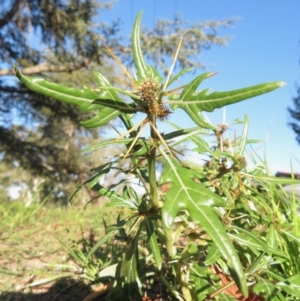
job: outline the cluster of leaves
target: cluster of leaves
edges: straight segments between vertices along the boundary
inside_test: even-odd
[[[87,87],[80,90],[59,85],[40,78],[30,78],[23,75],[16,69],[17,77],[30,89],[64,102],[76,105],[83,112],[96,111],[96,115],[82,124],[89,128],[101,127],[116,117],[120,119],[127,131],[117,139],[111,139],[86,148],[86,152],[120,143],[127,148],[127,152],[95,168],[94,173],[82,184],[98,190],[99,195],[105,195],[109,200],[106,207],[115,207],[123,210],[114,225],[106,226],[106,235],[94,246],[89,249],[85,263],[89,268],[88,278],[97,281],[111,281],[113,288],[108,292],[107,300],[119,300],[125,296],[130,300],[140,300],[148,282],[159,281],[172,297],[178,300],[247,300],[248,296],[257,300],[296,300],[300,298],[299,282],[300,276],[298,258],[300,245],[296,200],[291,198],[289,206],[284,202],[284,197],[276,185],[297,182],[269,176],[263,164],[257,164],[253,170],[248,170],[245,155],[246,145],[250,143],[248,139],[248,117],[241,122],[244,126],[241,137],[233,139],[224,137],[227,125],[214,126],[203,118],[201,111],[209,111],[269,92],[283,85],[280,81],[224,92],[196,91],[201,82],[214,74],[208,73],[198,76],[184,87],[170,91],[166,89],[190,69],[184,69],[172,78],[172,71],[179,51],[179,47],[169,74],[164,82],[158,71],[144,61],[140,44],[141,12],[135,22],[132,36],[133,58],[137,76],[133,79],[126,69],[122,67],[131,83],[126,85],[132,87],[132,91],[111,86],[110,82],[99,72],[93,72],[99,88],[95,91]],[[178,108],[182,108],[195,123],[197,127],[184,129],[174,124],[175,131],[166,134],[160,133],[157,127],[157,119],[163,121]],[[202,166],[191,163],[175,150],[175,146],[190,140],[195,146],[194,151],[207,157],[207,163]],[[103,256],[96,268],[93,260],[101,248],[107,249],[116,244],[122,246],[123,253],[112,249],[111,256]],[[99,184],[101,179],[116,170],[120,176],[112,186],[108,187]],[[130,184],[131,179],[138,180],[144,192],[140,195]],[[214,147],[210,147],[203,137],[215,134],[216,142]],[[145,119],[135,125],[132,118],[138,112],[145,115]],[[146,125],[150,126],[149,140],[140,136]],[[164,167],[161,176],[157,179],[157,163],[159,159]],[[123,185],[123,193],[116,193],[115,188],[119,185]]]
[[[86,129],[79,121],[93,113],[88,111],[83,117],[76,107],[53,99],[45,95],[39,95],[14,80],[13,64],[20,66],[24,75],[40,76],[69,87],[80,87],[84,85],[90,85],[94,82],[91,70],[97,70],[111,78],[115,71],[113,63],[102,42],[106,41],[124,64],[132,64],[130,40],[121,33],[122,17],[108,22],[103,20],[104,13],[113,8],[117,1],[93,0],[3,0],[0,12],[0,38],[1,42],[0,67],[0,154],[0,188],[8,197],[8,189],[14,186],[23,187],[22,193],[34,193],[37,180],[41,183],[46,181],[45,192],[41,192],[42,199],[55,186],[56,190],[52,200],[56,202],[67,202],[68,195],[90,174],[89,170],[94,166],[90,164],[98,155],[96,151],[91,154],[85,154],[84,161],[80,152],[84,146],[100,140],[103,135],[104,128]],[[215,45],[225,45],[229,40],[228,36],[220,35],[220,28],[230,26],[234,19],[204,22],[188,22],[178,15],[174,19],[157,21],[153,31],[145,27],[142,34],[143,47],[148,56],[160,69],[165,70],[170,53],[177,46],[177,35],[185,35],[185,41],[177,61],[185,67],[199,65],[197,58],[201,52]],[[83,191],[75,197],[74,202],[94,196],[94,191]]]

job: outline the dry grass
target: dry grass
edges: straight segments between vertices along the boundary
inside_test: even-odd
[[[34,205],[26,208],[22,203],[14,202],[10,203],[2,203],[0,215],[0,293],[0,300],[52,300],[81,300],[94,289],[79,279],[80,269],[68,254],[68,248],[73,242],[84,238],[88,240],[97,240],[103,232],[102,215],[105,210],[105,219],[113,217],[111,211],[102,208],[98,205],[90,205],[84,211],[83,207],[60,208],[53,206],[44,206],[40,208]]]

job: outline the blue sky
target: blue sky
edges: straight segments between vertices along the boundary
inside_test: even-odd
[[[300,172],[300,148],[296,141],[294,132],[288,127],[289,115],[286,108],[293,106],[292,99],[296,94],[296,84],[299,80],[300,70],[299,62],[300,56],[300,20],[299,16],[300,4],[299,0],[280,1],[260,0],[245,1],[219,0],[202,1],[198,0],[170,0],[166,1],[150,0],[146,1],[132,0],[119,0],[113,10],[101,16],[106,20],[115,19],[120,16],[123,22],[122,29],[123,34],[129,37],[132,25],[136,15],[140,10],[144,11],[142,23],[149,27],[153,26],[157,18],[172,18],[175,12],[179,13],[186,19],[193,21],[198,20],[202,21],[235,17],[240,18],[233,27],[222,30],[220,34],[232,36],[229,46],[223,47],[214,46],[211,50],[202,52],[200,60],[206,64],[206,71],[220,71],[218,75],[205,82],[214,91],[221,91],[235,89],[270,81],[284,81],[288,85],[273,92],[226,107],[226,121],[229,123],[237,118],[242,119],[246,113],[249,117],[250,123],[249,139],[260,139],[265,141],[265,148],[270,169],[274,172],[291,170],[290,159],[292,154],[297,160],[293,159],[293,167],[295,171]],[[223,122],[223,110],[219,109],[208,117],[216,124]],[[180,118],[183,127],[192,126],[181,112]],[[259,150],[263,156],[264,145]],[[204,70],[198,70],[197,74],[201,74]],[[174,120],[179,120],[177,115]]]

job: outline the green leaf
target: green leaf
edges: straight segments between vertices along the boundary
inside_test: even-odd
[[[94,101],[98,96],[98,94],[94,92],[87,88],[83,88],[82,90],[71,88],[47,81],[41,78],[33,77],[29,77],[22,75],[20,71],[16,67],[15,69],[16,75],[22,83],[32,90],[36,92],[40,93],[64,102],[71,104],[77,104],[80,108],[88,103],[88,106],[92,105]]]
[[[255,284],[253,288],[253,292],[258,295],[262,293],[263,293],[264,296],[266,300],[279,301],[285,301],[286,300],[278,290],[278,288],[273,285],[270,281],[263,279],[262,279],[257,283]]]
[[[145,62],[144,61],[143,55],[141,50],[140,41],[140,27],[142,15],[142,12],[139,12],[136,18],[133,29],[132,35],[132,39],[133,57],[135,66],[137,70],[137,75],[138,77],[143,79],[147,78],[146,74],[147,66]]]
[[[98,94],[86,87],[80,90],[75,88],[71,88],[47,81],[41,78],[23,76],[20,71],[16,67],[15,70],[17,76],[23,84],[24,84],[30,89],[34,91],[45,95],[53,98],[57,100],[71,104],[77,105],[81,111],[100,110],[97,116],[88,121],[83,122],[83,126],[92,127],[100,126],[105,124],[120,114],[120,112],[114,109],[109,108],[99,104],[95,104],[95,100],[101,97],[109,98],[111,95],[111,93],[105,90]],[[118,100],[113,95],[112,100]]]
[[[212,112],[217,108],[219,108],[242,101],[243,100],[257,96],[271,91],[283,86],[284,82],[274,82],[266,83],[235,90],[223,92],[216,92],[210,93],[209,89],[206,89],[197,93],[196,90],[201,82],[215,74],[211,73],[204,73],[193,80],[185,87],[178,98],[170,97],[169,100],[172,109],[181,108],[186,111],[194,122],[198,125],[205,128],[212,129],[212,127],[209,123],[205,121],[201,115],[202,111]]]
[[[87,258],[90,258],[100,247],[100,246],[104,244],[108,241],[114,236],[115,232],[116,231],[112,231],[110,232],[101,238],[93,247],[89,252],[87,255]],[[117,230],[116,228],[115,230]]]
[[[209,250],[209,251],[206,257],[204,264],[207,266],[209,266],[215,263],[222,255],[219,250],[216,244],[214,243]]]
[[[126,252],[125,257],[122,261],[121,264],[120,273],[120,277],[124,279],[125,283],[124,289],[126,293],[127,296],[131,296],[132,297],[136,300],[134,297],[138,294],[139,288],[137,288],[141,285],[138,273],[138,263],[139,265],[138,256],[138,252],[139,236],[142,228],[142,224],[140,224],[140,226],[131,244],[130,249]]]
[[[285,178],[281,177],[267,176],[263,176],[247,174],[242,174],[245,175],[247,177],[249,177],[254,179],[258,182],[263,184],[262,185],[267,183],[274,184],[284,185],[291,184],[300,184],[300,181],[297,179]]]
[[[103,187],[98,191],[103,195],[104,195],[110,199],[112,200],[106,204],[105,203],[105,207],[123,207],[133,209],[137,210],[136,209],[138,208],[136,203],[129,199],[126,199],[122,197],[113,191]]]
[[[88,120],[84,121],[81,122],[82,125],[87,128],[94,128],[102,126],[106,124],[119,115],[120,115],[120,111],[115,110],[108,107],[103,107],[103,109],[100,109],[98,115],[95,116]]]
[[[206,153],[211,153],[211,150],[209,144],[203,139],[199,137],[199,134],[206,134],[206,130],[205,132],[202,128],[197,127],[188,129],[183,129],[174,123],[168,122],[170,125],[179,130],[165,135],[163,136],[165,140],[171,139],[182,135],[185,135],[184,139],[180,141],[173,144],[171,145],[174,146],[183,142],[184,141],[189,140],[193,141],[196,146],[198,146],[192,151],[197,151],[201,153],[208,152]]]
[[[120,112],[121,113],[128,113],[128,114],[132,113],[136,113],[138,110],[134,107],[129,104],[124,103],[121,99],[121,101],[108,99],[106,98],[102,98],[98,97],[94,102],[95,104],[99,104],[105,107],[107,107],[115,110]]]
[[[93,145],[91,145],[85,148],[80,152],[84,153],[89,152],[94,150],[106,147],[111,145],[115,143],[122,144],[126,144],[130,143],[133,139],[131,138],[127,138],[116,140],[118,139],[113,138]]]
[[[135,138],[128,138],[118,139],[113,138],[90,146],[82,150],[83,154],[85,152],[93,151],[91,150],[99,149],[105,147],[111,146],[113,144],[121,144],[126,145],[131,143],[134,139]],[[150,147],[150,146],[145,139],[141,138],[139,138],[137,142],[134,144],[137,146],[139,145],[141,148],[137,150],[138,154],[141,155],[142,155],[148,152]]]
[[[199,223],[208,234],[219,249],[229,268],[230,273],[240,290],[245,297],[248,296],[248,289],[245,275],[240,261],[236,251],[227,234],[223,225],[220,221],[218,217],[211,208],[204,206],[199,205],[197,206],[189,206],[189,212],[193,221]]]
[[[89,189],[91,189],[94,185],[98,184],[100,179],[110,171],[114,162],[108,162],[94,169],[93,171],[96,171],[95,174],[94,174],[90,176],[79,186],[77,188],[70,196],[68,201],[70,202],[74,196],[84,185],[88,184]]]
[[[276,287],[279,288],[284,291],[290,295],[297,297],[299,300],[300,296],[300,274],[296,274],[290,277],[286,278],[281,275],[279,275],[269,270],[264,271],[270,276],[275,279],[280,281],[277,284],[276,282]]]
[[[293,296],[296,296],[299,300],[300,296],[300,274],[296,274],[288,278],[284,281],[282,281],[276,284],[279,287],[284,291],[289,294]]]
[[[238,148],[237,155],[239,156],[243,156],[247,142],[248,133],[249,125],[249,120],[247,115],[245,115],[244,120],[244,126],[242,136],[241,136]]]
[[[244,234],[239,233],[235,235],[231,233],[227,235],[231,236],[242,245],[248,246],[253,252],[256,252],[257,250],[261,250],[269,254],[270,255],[275,255],[284,258],[289,259],[289,257],[283,252],[272,247],[273,246],[268,246],[266,242],[261,238],[256,235],[255,232],[251,232],[243,228],[232,226],[231,228],[236,230],[238,232],[243,232]]]
[[[212,293],[214,290],[214,288],[208,280],[209,278],[210,280],[211,273],[212,273],[210,269],[206,267],[201,267],[195,262],[193,262],[190,267],[190,277],[194,284],[194,290],[196,295],[197,293],[198,300],[205,300],[208,294]]]
[[[153,224],[151,219],[147,218],[145,218],[144,222],[147,234],[149,241],[150,246],[153,256],[153,257],[158,269],[161,270],[162,264],[162,259],[159,246],[158,246],[156,234],[155,233]]]
[[[277,247],[278,249],[278,246],[276,242],[276,233],[275,228],[273,223],[271,223],[268,230],[267,241],[268,247],[276,249]]]
[[[172,160],[166,155],[164,155],[167,167],[162,176],[161,183],[170,183],[172,186],[166,195],[162,209],[162,218],[164,223],[167,228],[170,228],[176,216],[180,210],[187,210],[189,213],[193,221],[199,223],[208,234],[217,246],[221,254],[226,260],[230,270],[231,275],[237,284],[242,293],[247,297],[248,291],[245,275],[238,256],[226,232],[224,227],[219,218],[214,212],[212,207],[217,206],[223,206],[227,203],[222,198],[201,185],[193,181],[193,174],[187,169],[178,165],[178,163]]]
[[[245,229],[238,227],[232,226],[231,228],[236,230],[236,232],[243,232],[243,234],[241,233],[235,234],[229,233],[228,235],[233,237],[238,242],[242,245],[248,246],[250,248],[254,251],[255,249],[257,252],[257,249],[267,252],[268,251],[268,247],[265,241],[251,232]]]
[[[193,180],[194,176],[192,170],[179,165],[177,162],[167,157],[167,163],[163,174],[161,180],[161,184],[165,184],[169,183],[171,187],[166,196],[163,208],[163,219],[165,224],[169,229],[175,217],[176,217],[179,210],[191,209],[188,206],[226,206],[226,202],[219,196],[215,194],[210,190],[206,188],[201,184],[197,183]]]
[[[140,80],[149,79],[155,79],[161,82],[162,80],[161,76],[159,74],[156,69],[149,65],[145,63],[141,48],[140,41],[140,27],[142,15],[142,11],[140,12],[139,12],[137,16],[133,27],[132,38],[132,44],[133,56],[134,64],[137,70],[137,76]]]
[[[182,136],[184,136],[184,140],[192,139],[190,138],[194,136],[194,135],[198,135],[204,132],[203,131],[203,130],[198,127],[189,128],[187,129],[183,129],[179,127],[175,126],[180,130],[166,134],[162,135],[162,136],[166,141],[172,139]],[[175,143],[171,145],[173,146],[177,144]],[[172,123],[169,124],[173,125]]]
[[[259,270],[266,270],[266,267],[270,265],[270,264],[273,260],[270,256],[266,256],[265,252],[263,252],[254,260],[248,269],[248,274],[250,275],[254,273]]]
[[[173,83],[180,77],[189,72],[193,70],[195,68],[190,67],[189,68],[185,68],[179,72],[173,77],[170,80],[167,85],[168,88],[172,83]]]
[[[285,229],[280,229],[280,232],[284,233],[289,241],[294,242],[296,242],[299,246],[300,244],[300,237],[296,235],[290,231],[286,231]]]

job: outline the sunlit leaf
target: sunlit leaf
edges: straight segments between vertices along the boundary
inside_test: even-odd
[[[162,183],[170,183],[171,187],[166,195],[162,211],[162,215],[163,221],[167,228],[170,228],[175,218],[180,210],[187,210],[189,213],[193,221],[199,223],[208,234],[219,249],[220,252],[227,262],[232,276],[242,293],[247,297],[248,291],[245,275],[238,256],[226,232],[224,227],[219,218],[214,212],[212,207],[217,206],[224,206],[225,202],[222,198],[212,192],[200,184],[193,181],[193,174],[191,174],[189,170],[181,166],[176,162],[165,156],[167,162],[166,167],[161,180]]]
[[[23,76],[20,71],[16,67],[15,69],[16,74],[20,81],[33,91],[40,93],[53,98],[57,100],[71,104],[77,105],[81,111],[99,110],[98,115],[89,120],[82,123],[88,127],[94,127],[103,125],[120,114],[121,113],[117,110],[95,103],[95,100],[102,97],[116,101],[118,100],[115,95],[111,95],[106,89],[99,94],[86,87],[82,88],[81,90],[74,88],[70,88],[62,85],[47,81],[41,78]]]
[[[214,291],[214,287],[212,286],[208,280],[211,273],[210,269],[206,267],[202,267],[197,264],[194,261],[190,268],[190,277],[194,284],[195,291],[199,300],[204,300],[208,294],[213,292]],[[203,286],[204,287],[208,288],[205,290],[203,290]]]
[[[173,95],[168,99],[172,109],[181,108],[187,112],[187,113],[196,124],[204,128],[213,129],[212,125],[205,121],[201,114],[202,111],[212,112],[217,108],[219,108],[245,100],[271,91],[283,86],[284,82],[272,82],[235,90],[223,92],[216,92],[210,93],[209,88],[196,93],[196,90],[202,81],[214,75],[213,73],[204,73],[193,80],[188,84],[177,98]]]
[[[129,197],[121,196],[119,195],[114,191],[101,186],[102,187],[98,190],[99,194],[103,195],[110,199],[112,201],[110,201],[104,206],[109,207],[122,207],[129,208],[135,210],[139,209],[138,208],[138,204],[133,200]]]
[[[261,238],[257,236],[253,233],[245,229],[238,227],[236,227],[232,226],[231,228],[236,230],[237,234],[229,233],[228,235],[235,239],[238,243],[242,245],[247,246],[253,250],[253,251],[262,250],[267,252],[268,248],[268,247],[265,241]],[[238,232],[242,232],[243,233],[238,233]]]
[[[273,285],[271,281],[265,279],[261,279],[258,283],[255,284],[252,291],[258,295],[262,293],[266,300],[282,301],[284,301],[286,300],[279,291],[277,287]]]
[[[158,72],[151,66],[145,63],[141,48],[140,41],[140,27],[142,15],[142,11],[141,13],[140,11],[135,20],[135,22],[133,27],[132,38],[132,45],[134,64],[137,70],[137,75],[140,80],[149,79],[156,79],[160,82],[162,79]]]
[[[283,185],[294,184],[300,184],[300,180],[296,179],[287,178],[271,176],[265,176],[257,175],[245,174],[241,173],[241,174],[246,176],[247,177],[255,179],[257,182],[261,182],[262,184],[266,184],[266,183]]]
[[[287,293],[300,299],[300,274],[296,274],[288,278],[284,281],[277,283],[277,286]]]
[[[247,137],[248,139],[249,120],[247,115],[245,115],[244,120],[244,125],[243,132],[240,139],[238,147],[237,154],[239,156],[243,156],[247,142],[248,142]]]
[[[168,87],[173,83],[180,77],[189,72],[193,70],[195,68],[188,67],[190,68],[185,68],[177,73],[176,75],[172,77],[168,83],[167,87]]]
[[[222,255],[219,250],[216,244],[214,243],[209,250],[209,251],[205,259],[204,265],[209,266],[215,263]]]
[[[141,224],[131,244],[130,249],[126,252],[125,257],[122,261],[121,263],[120,272],[120,276],[121,280],[123,278],[125,283],[124,288],[125,293],[129,296],[133,297],[137,295],[139,290],[139,286],[141,285],[138,273],[138,264],[139,266],[138,254],[139,236],[142,228]]]
[[[295,235],[295,234],[290,231],[288,231],[284,229],[280,229],[280,232],[284,233],[288,239],[292,242],[296,242],[299,246],[300,244],[300,237]]]
[[[157,241],[157,238],[155,233],[153,224],[150,218],[145,218],[144,222],[146,229],[147,234],[149,241],[150,246],[153,256],[153,257],[158,269],[160,270],[162,266],[162,262],[161,251]]]
[[[163,219],[165,223],[168,228],[170,227],[179,210],[184,210],[191,204],[194,206],[202,205],[200,206],[226,206],[226,202],[219,196],[215,194],[210,190],[206,188],[202,185],[194,181],[194,174],[191,170],[180,165],[174,160],[168,159],[168,163],[165,168],[164,172],[161,179],[161,184],[169,183],[170,189],[166,195],[164,204],[163,209]]]
[[[92,248],[87,255],[87,258],[91,257],[100,247],[101,246],[109,241],[110,241],[115,234],[115,232],[114,231],[110,231],[110,232],[101,238]],[[119,229],[114,229],[117,230]]]

